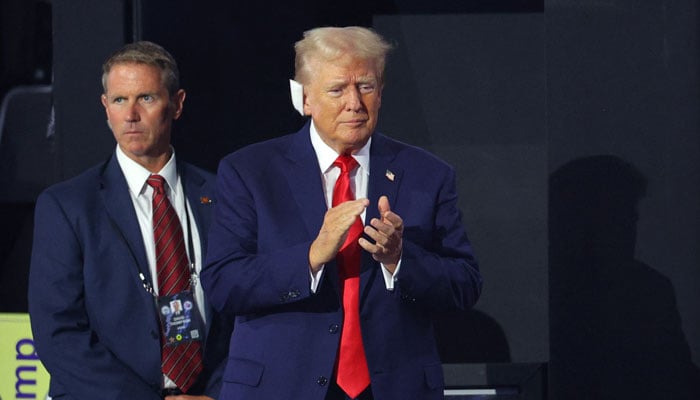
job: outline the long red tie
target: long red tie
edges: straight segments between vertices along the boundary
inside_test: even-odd
[[[182,228],[176,213],[167,197],[164,186],[165,180],[161,175],[151,175],[146,182],[154,189],[152,202],[153,208],[153,222],[156,258],[156,266],[159,292],[161,296],[179,293],[189,288],[189,274],[188,261]],[[194,382],[202,369],[200,345],[199,341],[191,341],[173,346],[166,344],[162,337],[162,371],[167,376],[177,385],[179,389],[186,393]]]
[[[337,374],[337,384],[350,398],[355,398],[371,383],[361,334],[359,312],[359,279],[361,251],[358,241],[363,229],[359,215],[350,229],[347,237],[336,258],[340,276],[343,301],[344,318],[338,357]],[[355,199],[350,183],[350,174],[358,165],[357,161],[350,155],[341,155],[335,161],[333,165],[339,167],[341,171],[334,187],[332,206],[334,207],[346,201]]]

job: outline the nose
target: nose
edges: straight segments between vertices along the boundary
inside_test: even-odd
[[[140,119],[140,115],[138,109],[138,105],[134,104],[133,104],[129,106],[129,107],[126,114],[126,121],[129,122],[138,122]]]
[[[351,86],[347,92],[346,97],[346,111],[352,111],[356,112],[361,111],[363,107],[362,98],[358,88]]]

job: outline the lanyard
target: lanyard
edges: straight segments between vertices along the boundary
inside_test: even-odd
[[[187,232],[189,254],[187,254],[188,260],[188,265],[190,272],[190,290],[193,290],[197,283],[198,275],[196,271],[194,259],[195,255],[189,213],[188,201],[184,191],[184,181],[182,184],[185,212],[185,221]],[[152,283],[148,280],[138,264],[137,262],[136,265],[139,271],[139,277],[145,290],[154,297],[157,297]]]

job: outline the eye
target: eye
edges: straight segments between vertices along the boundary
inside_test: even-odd
[[[125,99],[126,98],[121,97],[117,97],[112,100],[112,102],[115,104],[120,104],[124,103]]]
[[[153,102],[154,100],[153,96],[147,94],[142,96],[142,100],[147,103]]]
[[[360,84],[359,87],[359,91],[364,94],[372,93],[375,89],[375,85],[373,84]]]
[[[338,88],[332,88],[327,91],[327,92],[330,96],[334,97],[338,97],[342,95],[342,89]]]

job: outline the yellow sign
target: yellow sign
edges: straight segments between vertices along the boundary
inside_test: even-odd
[[[37,356],[31,332],[29,314],[18,314],[0,313],[0,400],[21,399],[39,399],[43,400],[47,398],[49,383],[49,375]]]

